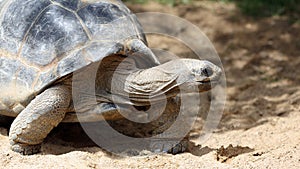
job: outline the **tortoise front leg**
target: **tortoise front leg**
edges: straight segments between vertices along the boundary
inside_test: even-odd
[[[22,154],[27,155],[33,154],[39,152],[41,144],[43,140],[53,128],[57,126],[63,119],[70,105],[71,99],[71,91],[65,86],[56,86],[46,90],[35,98],[17,117],[13,122],[9,132],[9,136],[11,147],[13,151],[18,152]]]

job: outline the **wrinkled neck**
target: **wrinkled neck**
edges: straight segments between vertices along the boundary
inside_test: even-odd
[[[111,91],[113,96],[119,96],[128,100],[133,104],[138,105],[147,105],[151,101],[157,101],[165,99],[166,97],[170,97],[174,96],[178,93],[176,87],[179,85],[176,81],[177,75],[173,74],[160,70],[156,67],[142,70],[137,70],[133,72],[127,72],[121,71],[123,72],[115,71],[114,76],[111,80]],[[127,101],[123,100],[120,102],[123,103]]]
[[[124,91],[132,95],[136,95],[136,97],[144,97],[142,96],[150,97],[150,96],[154,97],[159,95],[162,93],[166,93],[179,85],[176,81],[178,77],[178,75],[174,73],[171,73],[162,69],[158,67],[154,67],[149,69],[139,70],[128,75],[125,82]]]
[[[131,104],[140,105],[145,105],[149,104],[149,101],[157,101],[174,96],[179,92],[177,87],[181,84],[178,82],[180,69],[168,64],[161,65],[147,69],[138,69],[136,65],[134,60],[129,58],[123,58],[123,60],[119,61],[113,58],[112,62],[102,62],[105,63],[109,63],[111,64],[106,64],[100,67],[97,78],[99,85],[95,85],[110,92],[113,100],[115,102]]]

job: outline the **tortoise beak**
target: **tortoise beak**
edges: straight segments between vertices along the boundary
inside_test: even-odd
[[[199,91],[207,91],[213,88],[219,84],[219,80],[214,80],[212,81],[198,82],[196,82],[198,87]]]

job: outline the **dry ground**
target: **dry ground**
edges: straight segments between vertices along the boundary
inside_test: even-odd
[[[260,19],[255,19],[243,16],[235,6],[231,4],[204,2],[198,2],[193,5],[181,6],[174,8],[163,6],[153,3],[146,5],[129,5],[130,8],[136,12],[156,11],[170,13],[185,18],[200,28],[209,38],[215,46],[221,58],[226,73],[227,83],[227,101],[222,120],[218,128],[203,146],[194,146],[190,153],[185,153],[177,155],[153,155],[145,157],[131,157],[123,158],[112,156],[85,140],[78,140],[78,133],[69,134],[67,139],[61,141],[59,136],[62,130],[68,132],[67,126],[60,127],[50,136],[42,146],[42,153],[31,156],[23,156],[9,150],[7,128],[0,128],[0,164],[0,168],[127,168],[273,168],[300,168],[300,162],[300,49],[300,24],[292,24],[287,17],[275,17]],[[179,56],[188,57],[194,55],[187,50],[166,39],[157,37],[150,37],[150,47],[162,47],[171,51]],[[202,126],[195,126],[195,133]]]

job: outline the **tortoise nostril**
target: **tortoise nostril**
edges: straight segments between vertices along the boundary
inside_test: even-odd
[[[205,68],[202,70],[202,74],[207,77],[209,77],[213,75],[213,71],[212,68],[208,67],[209,68]]]

